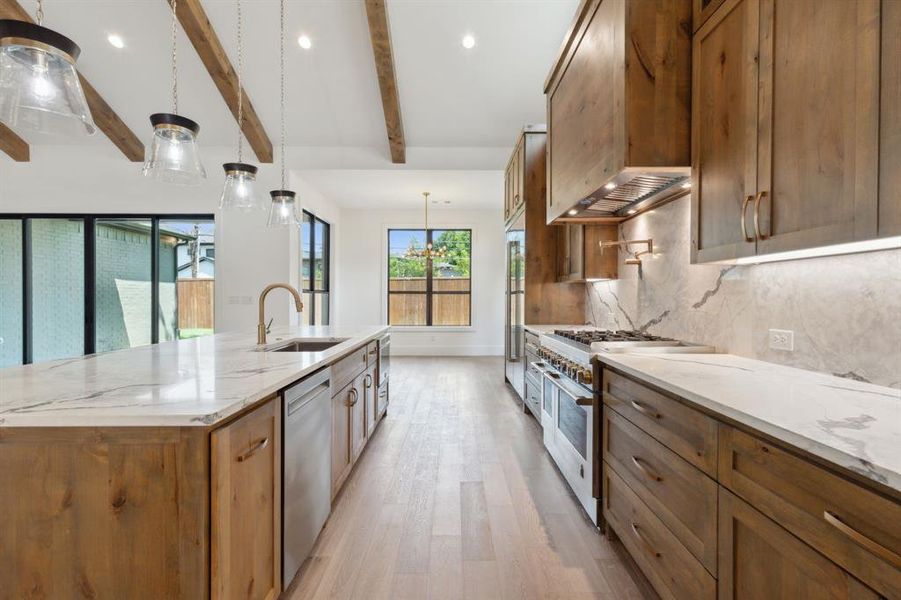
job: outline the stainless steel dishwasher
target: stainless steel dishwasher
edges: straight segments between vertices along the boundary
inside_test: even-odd
[[[310,552],[330,513],[331,503],[331,413],[330,370],[326,368],[283,390],[283,452],[282,533],[283,587],[287,588]]]

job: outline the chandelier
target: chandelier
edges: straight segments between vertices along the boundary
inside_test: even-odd
[[[424,249],[419,249],[415,247],[413,239],[411,239],[410,244],[405,253],[405,258],[412,259],[417,259],[430,261],[436,258],[444,258],[448,255],[446,247],[434,248],[432,242],[428,241]],[[428,214],[428,204],[429,192],[423,192],[425,207],[425,229],[427,240],[429,235]]]

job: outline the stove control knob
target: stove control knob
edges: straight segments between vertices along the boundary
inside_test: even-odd
[[[581,383],[588,385],[592,385],[592,373],[591,369],[581,369],[579,375],[579,379]]]

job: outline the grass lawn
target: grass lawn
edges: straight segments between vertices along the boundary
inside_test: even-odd
[[[183,329],[179,330],[179,339],[188,339],[210,335],[212,335],[214,331],[213,329],[203,328],[198,328],[194,329]]]

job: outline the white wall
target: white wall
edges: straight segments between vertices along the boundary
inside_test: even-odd
[[[399,355],[503,355],[504,271],[504,234],[502,210],[430,210],[430,228],[464,227],[473,229],[472,270],[472,326],[468,328],[409,328],[397,327],[392,330],[392,352]],[[341,258],[338,282],[341,292],[336,295],[336,322],[344,326],[361,326],[387,322],[386,280],[387,276],[387,228],[392,227],[422,227],[424,213],[420,210],[370,210],[346,209],[341,211],[340,220],[339,251]]]
[[[265,212],[250,215],[241,213],[219,214],[217,209],[224,177],[222,163],[234,160],[234,151],[226,148],[204,148],[202,158],[208,174],[207,180],[198,187],[175,186],[146,179],[141,174],[141,163],[127,162],[115,148],[80,148],[72,146],[33,146],[31,163],[0,162],[0,213],[107,213],[180,214],[216,214],[216,274],[215,323],[217,331],[255,328],[257,320],[257,298],[264,285],[276,281],[289,281],[292,274],[290,260],[297,250],[288,231],[267,229]],[[276,325],[289,323],[289,299],[285,293],[276,291],[268,303],[268,315],[275,318]],[[278,170],[272,165],[263,165],[260,170],[257,192],[268,202],[268,191],[277,187]]]

